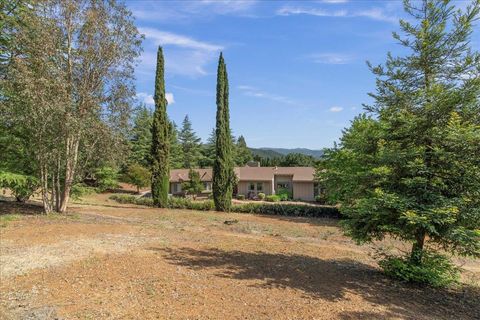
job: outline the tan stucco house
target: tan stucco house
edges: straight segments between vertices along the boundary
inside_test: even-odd
[[[288,189],[295,200],[313,201],[315,197],[314,168],[310,167],[269,167],[247,166],[244,167],[237,167],[234,169],[237,177],[237,185],[235,189],[235,194],[242,194],[249,198],[255,197],[260,192],[270,195],[275,194],[279,189]],[[176,195],[182,194],[182,182],[188,181],[188,177],[189,169],[175,169],[170,171],[170,193]],[[199,173],[201,180],[204,184],[205,192],[211,192],[212,188],[212,168],[206,168],[204,169],[194,169]]]

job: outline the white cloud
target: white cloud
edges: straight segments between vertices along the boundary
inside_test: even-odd
[[[175,103],[174,97],[173,93],[171,93],[167,92],[165,95],[167,101],[170,106],[172,104]]]
[[[287,16],[292,15],[297,15],[301,14],[318,16],[331,17],[344,17],[347,15],[347,11],[345,10],[328,11],[323,9],[317,8],[305,8],[285,6],[277,10],[277,15]]]
[[[332,107],[328,110],[331,112],[339,112],[343,111],[343,107],[335,106],[333,107]]]
[[[353,57],[349,55],[344,54],[332,53],[315,53],[307,56],[307,58],[311,60],[316,63],[329,64],[346,64],[352,61]]]
[[[278,9],[276,13],[278,15],[284,16],[297,15],[303,14],[304,15],[310,15],[324,17],[343,17],[347,18],[358,17],[364,17],[369,18],[375,20],[396,23],[399,19],[393,14],[387,13],[385,9],[379,8],[373,8],[366,10],[353,11],[343,10],[327,10],[320,8],[309,8],[299,7],[285,6]]]
[[[252,86],[246,85],[240,85],[236,87],[241,91],[242,91],[244,95],[252,97],[262,98],[282,103],[287,104],[296,104],[295,102],[287,97],[269,93]]]
[[[139,28],[139,31],[145,35],[146,39],[146,49],[141,57],[140,72],[146,74],[150,74],[155,71],[156,63],[156,50],[159,45],[163,46],[167,73],[185,75],[192,77],[202,76],[207,74],[206,67],[208,63],[216,59],[220,51],[224,49],[224,46],[198,40],[188,36],[151,28]]]
[[[209,51],[218,51],[224,48],[221,46],[199,41],[186,36],[181,35],[173,33],[167,32],[152,28],[139,28],[140,33],[144,34],[147,39],[153,41],[157,45],[172,45],[187,48]]]
[[[154,100],[153,95],[144,92],[140,92],[136,95],[139,100],[148,105],[154,105]],[[168,104],[172,104],[175,103],[173,93],[166,92],[168,93],[165,94]]]

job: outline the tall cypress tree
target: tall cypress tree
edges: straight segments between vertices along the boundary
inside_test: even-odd
[[[164,61],[162,48],[159,46],[157,56],[157,64],[155,84],[155,95],[154,93],[155,108],[152,129],[152,147],[151,151],[152,155],[152,196],[155,206],[160,207],[166,207],[168,203],[169,179],[170,138],[171,130],[171,125],[168,119],[167,112],[167,101],[165,95],[164,68]]]
[[[213,168],[213,195],[215,206],[217,211],[229,211],[231,204],[234,180],[235,179],[234,170],[233,153],[232,155],[233,146],[229,121],[228,86],[228,80],[226,68],[222,54],[220,54],[217,75],[217,89],[216,102],[217,106],[216,123],[216,157]]]

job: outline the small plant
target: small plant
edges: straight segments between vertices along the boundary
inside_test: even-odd
[[[265,200],[269,202],[278,202],[280,201],[280,197],[277,195],[269,195],[265,197]]]
[[[189,180],[182,183],[182,190],[184,190],[187,196],[188,194],[192,195],[194,199],[196,199],[196,195],[204,190],[204,187],[199,174],[198,171],[191,169],[190,168],[189,173]]]
[[[289,201],[287,200],[292,199],[292,195],[290,191],[287,189],[281,189],[276,192],[276,195],[279,197],[280,201]]]
[[[258,193],[258,195],[257,195],[259,200],[264,200],[266,196],[265,193]]]
[[[325,196],[323,195],[317,195],[315,198],[315,200],[316,202],[321,204],[325,204]]]
[[[388,276],[402,281],[429,285],[433,287],[444,287],[458,282],[460,274],[459,269],[446,257],[442,255],[424,250],[423,254],[421,264],[416,264],[411,261],[410,257],[387,256],[379,262],[380,266]]]
[[[85,185],[87,184],[81,183],[77,183],[72,186],[70,194],[72,198],[72,199],[77,200],[85,196],[92,194],[96,192],[96,188]]]
[[[99,191],[99,192],[103,192],[107,190],[112,189],[118,188],[118,175],[117,171],[113,168],[109,167],[102,167],[95,172],[96,184]]]
[[[237,197],[238,200],[245,200],[245,195],[243,194],[238,194]]]
[[[30,197],[39,186],[40,185],[39,181],[35,177],[27,175],[19,174],[8,172],[0,172],[0,187],[7,188],[11,190],[13,194],[19,202],[24,202],[30,198]]]
[[[146,168],[138,164],[131,164],[127,169],[126,173],[124,174],[123,179],[124,181],[133,185],[137,187],[137,193],[140,193],[140,189],[145,187],[149,185],[151,180],[151,175],[150,171]]]

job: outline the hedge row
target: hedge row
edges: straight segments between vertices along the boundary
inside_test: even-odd
[[[246,213],[270,215],[292,216],[305,217],[317,217],[340,218],[340,213],[336,207],[328,206],[313,206],[301,204],[287,204],[279,203],[273,204],[257,203],[233,204],[230,211],[238,213]],[[214,204],[212,200],[200,201],[194,201],[185,198],[170,197],[168,207],[172,209],[187,209],[203,211],[207,211],[214,210]],[[140,205],[153,206],[153,202],[151,198],[141,198],[131,195],[113,195],[109,198],[120,203],[128,203]]]

